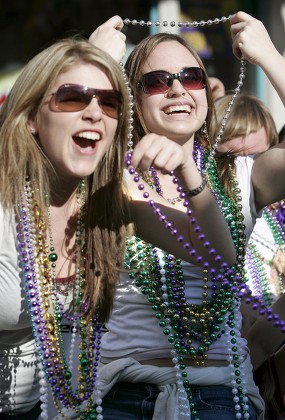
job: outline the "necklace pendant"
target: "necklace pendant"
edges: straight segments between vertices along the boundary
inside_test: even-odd
[[[173,198],[168,198],[167,200],[170,204],[175,205],[177,201],[178,202],[182,201],[183,200],[179,197],[175,197]]]

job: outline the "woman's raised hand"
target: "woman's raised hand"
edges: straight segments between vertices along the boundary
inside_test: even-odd
[[[270,60],[270,56],[276,49],[265,27],[261,21],[244,12],[238,12],[232,16],[230,20],[231,24],[231,34],[233,42],[232,46],[233,52],[239,60],[242,56],[243,57],[252,64],[262,65],[265,59]]]
[[[126,35],[121,32],[124,25],[123,21],[121,17],[117,15],[115,15],[101,25],[90,35],[89,40],[92,44],[100,48],[108,53],[119,63],[125,54],[126,50]]]

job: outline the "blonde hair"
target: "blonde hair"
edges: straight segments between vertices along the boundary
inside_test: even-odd
[[[237,137],[244,137],[252,132],[256,131],[262,127],[265,129],[268,140],[268,145],[272,146],[278,143],[278,135],[273,118],[263,102],[253,95],[247,94],[239,94],[236,98],[234,102],[222,136],[221,142],[225,142],[230,139]],[[220,125],[225,114],[225,112],[232,97],[232,95],[225,95],[215,101],[215,107],[217,122],[211,125],[211,136],[216,137]]]
[[[195,50],[185,39],[178,35],[169,33],[161,33],[149,36],[142,40],[131,52],[126,62],[125,68],[129,78],[130,85],[132,89],[134,98],[134,145],[148,132],[148,130],[145,124],[141,110],[141,89],[138,88],[138,84],[143,74],[143,68],[148,59],[149,56],[160,43],[174,41],[178,42],[186,48],[193,56],[197,61],[200,67],[205,71],[206,79],[206,91],[208,106],[208,111],[206,119],[207,128],[209,126],[212,120],[213,104],[212,94],[204,64]],[[202,132],[202,128],[196,133],[196,137],[204,147],[209,147]]]
[[[118,122],[118,126],[113,145],[108,152],[108,156],[101,164],[98,170],[102,178],[100,183],[104,182],[104,177],[115,177],[114,170],[114,160],[120,160],[115,168],[120,171],[122,167],[121,159],[123,154],[121,150],[125,148],[127,109],[128,98],[123,77],[118,65],[108,54],[93,46],[87,40],[67,39],[56,43],[35,56],[23,69],[6,99],[0,111],[0,154],[5,157],[0,168],[0,190],[2,206],[13,206],[17,203],[19,191],[23,190],[24,178],[28,175],[32,183],[36,181],[43,196],[43,191],[49,192],[50,182],[55,175],[54,170],[44,154],[36,137],[31,134],[28,124],[28,120],[36,115],[43,99],[50,86],[59,75],[78,63],[89,63],[102,69],[108,76],[114,88],[120,91],[123,96],[123,106],[122,115]]]
[[[264,127],[268,141],[268,148],[279,142],[278,135],[275,123],[271,114],[263,102],[253,95],[242,93],[237,96],[233,104],[222,135],[221,144],[235,137],[243,137]],[[234,160],[236,156],[229,153],[222,154],[218,153],[217,163],[221,179],[228,194],[231,196],[233,190],[230,179],[230,171],[235,170]],[[215,110],[216,117],[212,121],[209,132],[212,142],[216,138],[230,101],[233,95],[228,94],[215,100]]]
[[[106,320],[110,313],[118,270],[122,267],[124,254],[124,243],[129,221],[129,212],[128,203],[123,190],[123,169],[127,142],[128,118],[128,94],[126,84],[120,66],[109,55],[86,40],[76,38],[61,40],[38,54],[25,66],[6,99],[0,111],[0,154],[2,158],[0,169],[0,194],[2,207],[17,210],[18,199],[24,188],[26,177],[28,177],[35,192],[41,214],[46,215],[45,195],[56,196],[55,184],[56,172],[45,155],[37,138],[31,134],[28,123],[30,117],[35,117],[45,95],[58,76],[76,64],[83,63],[91,64],[103,70],[110,80],[113,88],[121,92],[123,99],[122,114],[119,118],[116,133],[112,144],[92,175],[87,178],[88,199],[87,208],[87,232],[88,240],[86,256],[88,256],[87,291],[90,309],[99,311],[102,321]]]

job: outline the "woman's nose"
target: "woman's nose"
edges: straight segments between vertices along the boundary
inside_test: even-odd
[[[102,116],[103,112],[97,97],[94,96],[91,101],[85,109],[84,108],[83,116],[85,119],[100,120],[102,119]]]
[[[167,96],[171,96],[169,97],[176,96],[185,95],[186,91],[182,84],[181,83],[178,79],[174,79],[172,84],[167,92]]]

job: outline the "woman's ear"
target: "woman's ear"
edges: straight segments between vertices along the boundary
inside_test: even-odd
[[[33,135],[37,134],[38,130],[37,129],[37,125],[35,121],[30,119],[29,121],[28,119],[28,127],[32,135],[33,133]]]

